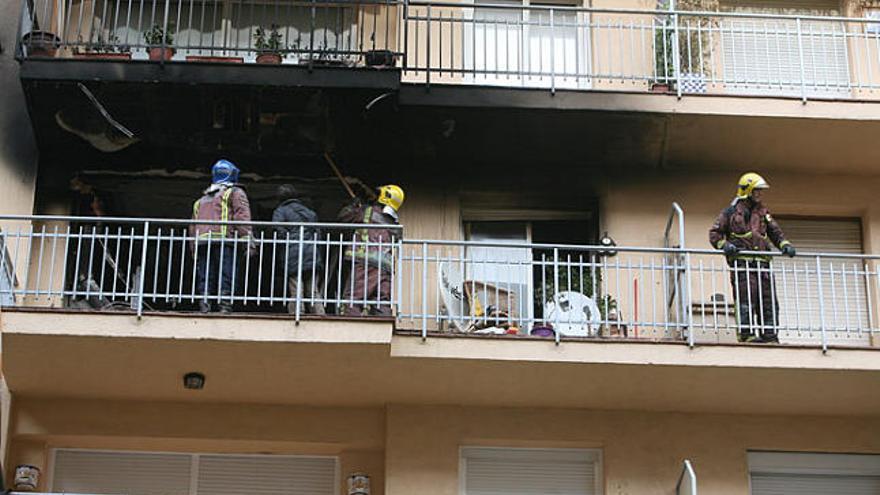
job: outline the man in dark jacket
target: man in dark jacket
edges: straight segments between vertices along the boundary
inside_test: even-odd
[[[740,178],[736,197],[730,206],[721,212],[709,232],[710,243],[717,249],[723,250],[731,268],[730,275],[736,302],[736,309],[739,327],[738,339],[742,342],[762,341],[767,342],[778,342],[777,328],[778,306],[770,262],[771,256],[742,254],[741,251],[771,251],[771,243],[781,250],[784,255],[792,257],[796,254],[795,248],[786,240],[782,230],[762,201],[763,191],[769,188],[769,184],[757,173],[747,173]]]
[[[392,277],[394,264],[392,246],[394,239],[399,238],[401,232],[393,227],[399,225],[398,212],[404,200],[404,191],[397,185],[388,185],[378,188],[379,195],[375,203],[367,205],[356,202],[343,208],[338,217],[340,221],[350,223],[386,225],[391,228],[365,228],[356,230],[350,243],[344,250],[345,260],[354,265],[345,284],[343,299],[348,302],[345,314],[349,316],[361,316],[370,307],[375,315],[392,316],[391,299]]]
[[[309,312],[321,315],[325,314],[324,303],[320,301],[322,294],[323,253],[327,243],[321,243],[321,232],[315,224],[319,219],[314,210],[305,205],[292,184],[285,184],[278,187],[277,196],[279,204],[273,212],[272,221],[276,223],[294,223],[300,225],[277,225],[275,229],[278,237],[286,247],[286,257],[285,261],[289,303],[288,302],[289,313],[296,313],[297,301],[306,300],[306,304],[299,306]]]

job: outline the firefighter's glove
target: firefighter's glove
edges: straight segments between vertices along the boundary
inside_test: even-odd
[[[247,253],[248,257],[254,257],[257,253],[257,246],[255,241],[252,237],[248,239],[247,249]]]
[[[724,244],[723,249],[725,256],[730,257],[732,257],[739,253],[739,248],[735,245],[729,242],[728,242]]]
[[[781,253],[785,256],[790,257],[794,257],[796,254],[796,250],[793,245],[789,244],[786,244],[782,249]]]

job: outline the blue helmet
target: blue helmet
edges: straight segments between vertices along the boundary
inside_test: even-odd
[[[212,183],[236,183],[238,182],[240,170],[231,162],[225,159],[220,159],[212,166]]]

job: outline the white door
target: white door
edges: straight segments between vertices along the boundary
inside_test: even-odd
[[[534,87],[585,88],[590,85],[588,63],[590,50],[588,42],[586,14],[564,10],[554,10],[551,17],[550,10],[534,10],[529,12],[528,41],[529,46],[526,61],[525,70],[529,75],[525,77],[524,85]]]
[[[529,241],[527,222],[473,222],[468,225],[468,240],[495,244],[490,247],[469,246],[467,250],[468,262],[465,271],[465,289],[473,296],[478,297],[483,310],[492,306],[508,313],[511,320],[524,323],[532,320],[532,254],[531,249],[520,247],[503,247],[504,244],[523,244]]]
[[[469,71],[468,81],[474,84],[519,87],[533,87],[584,88],[589,87],[589,43],[587,15],[569,10],[553,10],[552,17],[549,9],[492,8],[478,6],[474,11],[470,26],[465,26],[465,69]],[[523,5],[520,1],[491,2],[491,3],[519,7]]]

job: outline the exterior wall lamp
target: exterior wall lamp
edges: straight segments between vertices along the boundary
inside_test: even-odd
[[[610,237],[606,231],[600,239],[598,244],[603,247],[609,249],[602,249],[597,253],[601,256],[607,256],[611,257],[617,255],[617,251],[613,248],[617,246],[616,242]]]
[[[200,390],[204,388],[205,380],[205,375],[199,372],[188,372],[183,377],[183,384],[184,388],[189,389],[196,390]]]

